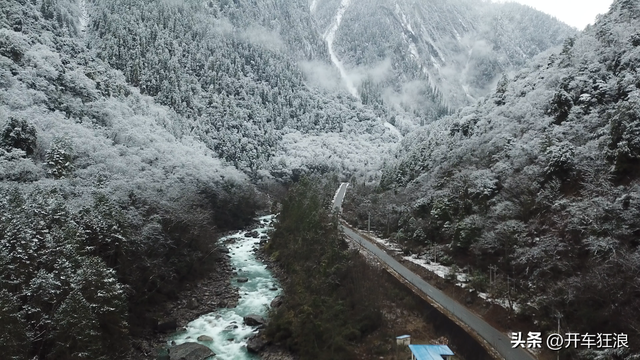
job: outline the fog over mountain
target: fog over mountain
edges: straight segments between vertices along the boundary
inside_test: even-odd
[[[373,221],[397,219],[393,237],[453,244],[451,249],[477,257],[479,270],[495,257],[504,240],[514,250],[499,260],[523,278],[533,273],[531,298],[542,312],[558,306],[561,298],[576,304],[585,299],[607,310],[613,319],[638,318],[636,310],[615,311],[637,305],[637,175],[638,9],[636,1],[618,0],[612,12],[582,33],[526,6],[471,0],[0,0],[0,325],[0,355],[10,359],[118,358],[132,334],[144,327],[144,309],[167,300],[186,275],[214,269],[223,261],[200,262],[213,251],[210,239],[222,231],[242,227],[267,205],[271,189],[289,186],[307,176],[327,176],[369,185],[352,200],[356,203],[373,193],[387,201]],[[553,294],[542,289],[543,280],[565,284]],[[620,283],[611,279],[614,272],[631,285],[631,294],[620,291]],[[590,271],[576,263],[573,244],[579,244],[580,258],[593,266]],[[599,283],[579,281],[592,271],[604,281]],[[588,297],[600,290],[617,295],[603,300]],[[638,325],[632,322],[624,331],[637,331]]]
[[[495,287],[497,295],[513,300],[515,315],[530,319],[544,330],[552,331],[557,326],[554,314],[562,314],[562,328],[582,333],[607,332],[628,333],[630,338],[639,336],[639,320],[640,219],[640,77],[637,70],[640,65],[640,8],[637,1],[619,0],[592,26],[565,41],[562,49],[538,55],[512,76],[504,76],[490,96],[426,126],[405,137],[392,158],[388,160],[379,188],[361,187],[354,199],[351,221],[362,223],[371,211],[372,224],[400,244],[416,249],[428,247],[439,252],[441,261],[468,268],[478,289],[484,288],[489,267],[495,265],[500,273],[520,285],[511,290],[505,282]],[[570,354],[577,358],[637,358],[637,346],[632,349],[608,349],[602,352],[580,349]]]
[[[367,156],[373,151],[382,154],[393,145],[398,135],[393,125],[405,133],[417,124],[431,121],[488,90],[500,74],[508,71],[536,53],[557,44],[573,31],[549,17],[522,6],[463,2],[454,6],[426,2],[423,6],[401,3],[389,12],[389,5],[363,2],[334,4],[330,2],[274,1],[199,2],[195,1],[153,3],[130,1],[94,1],[89,6],[92,17],[89,46],[94,47],[99,57],[123,72],[128,81],[185,117],[181,131],[198,137],[223,158],[256,178],[287,178],[308,172],[333,170],[366,177],[377,176],[378,162]],[[412,35],[411,21],[429,26],[415,25],[417,33]],[[303,148],[292,148],[293,144],[306,143]],[[408,18],[401,8],[414,15]],[[314,138],[321,132],[325,140]]]
[[[515,3],[497,4],[480,1],[388,1],[381,0],[346,1],[313,1],[310,7],[312,15],[333,56],[331,61],[340,63],[343,83],[353,95],[359,97],[366,103],[383,103],[392,108],[406,110],[421,117],[421,122],[436,118],[448,110],[472,103],[492,90],[501,74],[513,72],[533,56],[560,43],[574,32],[570,27],[545,14]]]

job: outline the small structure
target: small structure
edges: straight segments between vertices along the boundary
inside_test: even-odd
[[[411,337],[409,336],[411,335],[404,335],[396,337],[396,341],[397,345],[401,345],[405,346],[410,344]]]
[[[411,351],[412,355],[412,360],[450,360],[450,357],[454,355],[450,348],[446,345],[408,345]]]

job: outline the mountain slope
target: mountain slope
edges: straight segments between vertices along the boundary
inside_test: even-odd
[[[389,228],[399,241],[411,241],[415,247],[429,245],[446,253],[445,260],[469,267],[479,291],[483,291],[489,264],[499,267],[499,285],[493,290],[496,297],[509,297],[516,302],[519,315],[534,320],[542,331],[555,329],[557,311],[563,315],[561,326],[563,330],[585,333],[627,333],[630,339],[638,336],[639,323],[640,215],[640,76],[637,70],[640,64],[640,8],[635,1],[617,0],[610,11],[579,35],[566,41],[560,52],[540,56],[511,79],[504,78],[490,97],[428,126],[405,138],[394,159],[389,159],[381,186],[395,190],[368,197],[372,204],[387,204],[372,217],[379,229]],[[630,354],[623,349],[605,351],[608,356]],[[517,282],[515,290],[506,288],[506,276]],[[353,200],[366,209],[368,203],[361,203],[364,191]],[[366,211],[358,215],[363,222]],[[584,350],[580,356],[591,358]]]
[[[557,43],[571,31],[559,23],[528,8],[513,6],[493,7],[465,0],[452,7],[429,1],[421,5],[402,3],[402,9],[424,15],[408,19],[382,2],[317,1],[311,4],[301,0],[151,2],[144,0],[98,1],[90,3],[89,38],[99,57],[123,72],[128,82],[189,119],[180,127],[180,134],[189,134],[202,140],[222,158],[249,174],[255,180],[275,179],[288,180],[310,172],[337,171],[345,176],[376,177],[378,162],[367,155],[373,152],[384,153],[396,144],[396,126],[405,133],[416,125],[415,115],[422,115],[422,121],[435,119],[466,101],[451,100],[464,89],[482,95],[499,73],[509,70],[531,56]],[[469,17],[473,27],[461,28],[455,20],[460,14]],[[493,27],[481,28],[480,24],[487,19],[504,28],[492,36]],[[520,37],[511,35],[520,23],[530,31]],[[451,74],[460,72],[461,65],[466,68],[464,85]],[[407,38],[411,24],[426,31]],[[485,49],[485,40],[498,50],[479,56]],[[315,136],[329,133],[321,147]],[[292,138],[304,142],[304,147],[292,147]],[[433,24],[432,14],[437,14],[438,24]],[[443,90],[454,89],[452,98]],[[437,46],[447,51],[437,53]]]
[[[326,93],[307,87],[297,63],[298,52],[288,52],[289,42],[304,41],[304,37],[279,36],[276,25],[274,30],[258,25],[276,15],[283,17],[272,21],[291,20],[289,13],[296,4],[270,6],[271,2],[261,3],[265,10],[260,21],[251,22],[252,11],[240,18],[240,10],[251,6],[242,2],[235,4],[193,1],[177,2],[155,2],[140,0],[92,1],[90,33],[99,57],[123,72],[129,82],[162,103],[174,109],[186,119],[181,125],[180,134],[195,136],[204,142],[222,158],[247,173],[256,181],[274,177],[286,181],[312,171],[337,171],[349,176],[360,171],[363,176],[374,174],[377,164],[361,168],[368,154],[374,151],[383,153],[397,141],[396,136],[382,124],[389,115],[384,111],[367,107],[344,96]],[[290,136],[306,143],[306,151],[291,148]],[[331,146],[320,146],[314,137],[321,134],[332,134],[325,139]],[[332,138],[345,139],[348,143],[332,142]]]
[[[122,74],[97,58],[84,46],[80,24],[81,12],[76,2],[63,0],[36,2],[1,0],[0,5],[0,324],[0,351],[3,359],[118,359],[127,350],[131,335],[149,327],[146,311],[148,305],[168,299],[187,276],[195,276],[204,269],[215,270],[219,263],[210,240],[216,232],[242,226],[252,219],[261,201],[246,175],[217,158],[203,143],[187,136],[178,138],[168,131],[181,122],[180,116],[127,84]]]
[[[574,30],[547,15],[528,7],[513,3],[499,4],[479,1],[459,0],[452,1],[378,0],[342,2],[344,14],[333,43],[337,57],[347,69],[349,80],[355,84],[364,102],[382,102],[390,106],[415,112],[424,118],[435,119],[449,110],[471,103],[488,93],[502,73],[508,73],[521,66],[534,55],[559,44],[567,37],[574,34]],[[318,1],[313,15],[321,33],[325,34],[334,26],[332,17],[338,13],[336,1]]]

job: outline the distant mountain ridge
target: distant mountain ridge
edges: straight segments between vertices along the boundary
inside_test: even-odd
[[[558,38],[572,32],[558,22],[530,9],[516,6],[517,11],[504,11],[510,16],[521,11],[544,20],[538,33],[533,30],[531,44],[525,51],[500,37],[495,43],[519,56],[508,56],[509,52],[490,52],[470,60],[455,58],[469,52],[466,42],[482,43],[472,53],[485,52],[480,25],[486,17],[482,11],[493,7],[480,2],[459,0],[451,4],[434,1],[387,3],[378,0],[356,1],[250,0],[224,1],[167,1],[158,3],[141,0],[96,1],[89,2],[88,40],[100,58],[123,72],[128,82],[184,116],[178,135],[196,136],[224,159],[255,179],[294,179],[305,173],[336,171],[344,175],[374,178],[379,176],[379,159],[369,158],[371,152],[385,153],[393,147],[400,133],[405,134],[419,124],[433,121],[468,101],[459,99],[466,91],[470,98],[484,94],[501,72],[510,71],[512,65],[559,42]],[[496,23],[513,25],[514,21],[507,19]],[[468,69],[466,73],[460,69],[463,60]],[[470,82],[455,77],[462,73]]]
[[[535,55],[559,44],[566,38],[577,33],[574,29],[545,14],[526,6],[514,3],[497,4],[483,1],[463,0],[391,0],[323,1],[313,1],[314,7],[312,15],[318,26],[319,33],[324,34],[330,27],[338,9],[343,8],[344,14],[333,45],[337,56],[347,69],[364,102],[381,102],[394,107],[412,111],[417,115],[431,119],[441,116],[445,111],[472,103],[492,90],[501,74],[514,71]]]
[[[514,3],[500,4],[477,0],[274,0],[238,0],[234,1],[209,1],[208,5],[216,18],[227,19],[236,29],[263,29],[262,35],[278,39],[283,45],[279,50],[280,54],[297,65],[307,85],[331,92],[344,92],[375,108],[386,108],[395,113],[392,121],[406,133],[417,124],[428,122],[488,94],[503,73],[512,73],[537,54],[560,44],[568,37],[576,34],[576,30],[548,15],[526,6]]]

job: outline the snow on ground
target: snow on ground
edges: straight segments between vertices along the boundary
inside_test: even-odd
[[[442,278],[445,278],[450,271],[451,267],[447,266],[422,258],[415,254],[410,256],[403,256],[402,259],[413,263],[424,268]],[[386,249],[398,253],[402,252],[400,246],[388,239],[382,239],[375,236],[372,232],[360,231],[381,245]],[[478,296],[487,301],[498,305],[506,309],[510,309],[509,301],[508,299],[500,298],[492,298],[486,293],[478,292]],[[466,288],[469,278],[467,274],[458,272],[456,275],[457,279],[456,286]],[[520,310],[520,306],[516,303],[512,303],[513,310],[517,312]]]
[[[402,248],[388,239],[382,239],[378,237],[375,236],[373,232],[361,230],[360,232],[366,235],[370,238],[374,240],[378,243],[382,245],[385,249],[399,253],[402,252]]]
[[[486,293],[478,292],[478,296],[489,302],[495,303],[496,304],[506,309],[510,308],[508,299],[500,298],[492,298]],[[516,304],[517,303],[512,303],[513,310],[517,312],[519,312],[521,308],[520,305]]]
[[[403,259],[418,265],[434,273],[440,277],[444,279],[450,271],[451,267],[446,266],[432,261],[421,258],[414,254],[410,256],[404,256]],[[463,273],[457,273],[457,285],[462,287],[466,287],[466,283],[468,280],[468,276]]]
[[[450,271],[451,267],[445,266],[435,262],[421,258],[414,254],[410,256],[403,256],[404,261],[409,261],[426,269],[434,273],[443,279]],[[489,302],[496,304],[506,309],[510,309],[509,300],[504,298],[492,298],[486,293],[478,292],[478,296]],[[457,281],[455,285],[466,289],[469,278],[467,274],[463,273],[456,273]],[[519,311],[520,307],[516,304],[512,303],[513,310]]]
[[[412,42],[409,46],[409,50],[412,56],[417,60],[421,59],[419,57],[419,56],[417,48],[415,44],[413,43]]]
[[[343,16],[350,4],[351,0],[342,0],[332,24],[324,36],[327,45],[331,60],[338,69],[341,76],[348,90],[354,97],[359,99],[357,89],[348,75],[347,72],[342,63],[338,58],[333,49],[333,43],[337,31],[341,23]]]
[[[415,34],[413,30],[409,21],[408,21],[406,16],[404,12],[403,13],[400,7],[396,2],[396,6],[395,10],[400,19],[400,21],[403,27],[413,35],[415,36]]]

